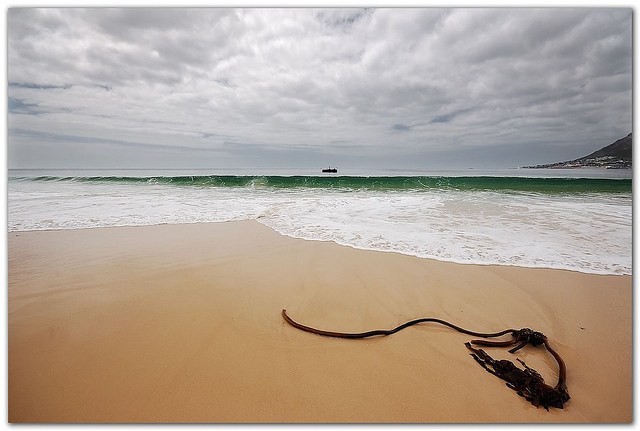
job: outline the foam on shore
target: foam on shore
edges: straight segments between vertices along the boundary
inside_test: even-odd
[[[310,240],[331,241],[361,249],[393,252],[457,263],[512,265],[528,267],[566,269],[590,273],[630,275],[632,270],[632,201],[630,180],[596,179],[470,177],[466,178],[412,177],[387,178],[341,177],[204,177],[151,178],[107,177],[86,178],[46,177],[31,179],[13,179],[9,181],[9,231],[38,230],[256,220],[286,235]],[[287,187],[268,184],[275,181],[292,181]],[[428,180],[430,185],[422,188],[411,187],[419,182]],[[307,181],[316,185],[302,187]]]

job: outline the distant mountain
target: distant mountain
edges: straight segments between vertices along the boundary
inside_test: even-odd
[[[609,145],[586,156],[574,160],[533,166],[524,166],[524,168],[529,168],[533,169],[540,168],[569,168],[592,167],[602,167],[611,169],[620,168],[632,168],[632,132],[625,137],[620,139]]]
[[[620,160],[632,162],[632,133],[630,133],[625,137],[620,139],[609,145],[577,160],[584,160],[595,159],[603,157],[608,157],[610,156]]]

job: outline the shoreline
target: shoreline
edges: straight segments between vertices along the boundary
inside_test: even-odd
[[[150,228],[158,226],[192,226],[216,224],[239,223],[257,223],[273,231],[277,234],[291,239],[312,242],[329,243],[333,243],[339,246],[366,252],[386,253],[431,261],[436,262],[486,267],[498,267],[563,271],[573,272],[581,274],[607,276],[627,276],[631,277],[633,273],[613,273],[581,271],[575,268],[563,267],[553,267],[499,263],[466,262],[462,261],[440,259],[432,256],[425,257],[393,250],[380,250],[371,248],[359,247],[355,245],[340,243],[332,240],[328,240],[298,237],[279,232],[274,228],[263,223],[256,219],[240,220],[209,222],[167,223],[140,225],[106,226],[69,228],[57,229],[41,229],[8,231],[7,236],[25,234],[32,232],[82,231],[109,229]]]
[[[630,422],[632,418],[632,277],[627,275],[595,275],[567,270],[450,263],[389,252],[362,250],[326,241],[311,241],[284,236],[256,221],[38,231],[8,232],[9,422],[135,422],[458,423]],[[463,346],[471,337],[431,325],[418,325],[388,337],[368,340],[327,339],[286,326],[280,314],[285,307],[292,318],[314,327],[349,332],[393,327],[408,320],[426,316],[439,317],[479,332],[526,326],[545,333],[567,363],[570,400],[564,410],[535,408],[477,365]],[[555,385],[557,369],[551,358],[529,346],[514,356],[496,348],[488,353],[514,361],[517,356],[541,373],[549,385]]]

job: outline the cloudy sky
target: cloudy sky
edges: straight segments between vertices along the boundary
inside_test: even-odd
[[[572,159],[583,156],[632,132],[632,10],[628,8],[547,8],[537,9],[481,8],[267,9],[99,8],[16,8],[8,10],[8,168],[119,168],[322,167],[330,164],[356,169],[381,167],[419,169],[500,168]]]

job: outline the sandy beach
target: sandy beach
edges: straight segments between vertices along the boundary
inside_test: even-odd
[[[605,276],[558,270],[452,264],[391,253],[358,250],[328,242],[308,241],[285,237],[256,221],[222,223],[21,232],[8,232],[8,413],[10,422],[172,422],[384,423],[587,422],[632,422],[632,276]],[[418,317],[437,317],[482,333],[526,326],[545,333],[567,364],[570,399],[564,410],[536,408],[484,370],[470,356],[463,343],[474,338],[434,324],[421,324],[387,337],[359,340],[332,339],[300,331],[283,322],[281,310],[305,324],[329,330],[353,332],[391,328]],[[522,359],[554,386],[557,379],[557,365],[544,349],[528,346],[513,356],[504,349],[487,349],[495,358]]]

